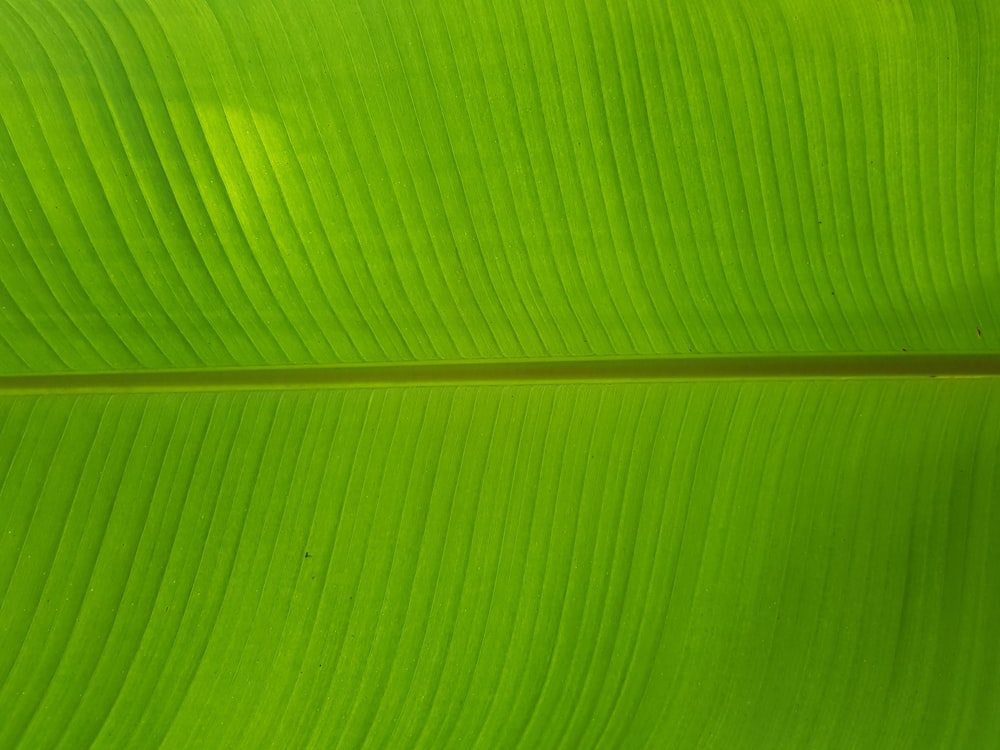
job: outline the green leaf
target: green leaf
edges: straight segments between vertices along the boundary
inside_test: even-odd
[[[986,0],[664,0],[415,3],[402,0],[81,0],[7,0],[0,8],[0,748],[845,748],[1000,748],[1000,257],[1000,6]]]

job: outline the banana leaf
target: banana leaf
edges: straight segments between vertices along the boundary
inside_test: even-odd
[[[5,0],[0,6],[0,749],[89,748],[955,748],[1000,749],[1000,4],[987,0],[79,0]]]

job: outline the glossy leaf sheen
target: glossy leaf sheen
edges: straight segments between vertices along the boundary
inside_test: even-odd
[[[0,748],[969,748],[1000,748],[1000,247],[1000,5],[984,0],[570,0],[422,3],[393,0],[5,0],[0,6]]]

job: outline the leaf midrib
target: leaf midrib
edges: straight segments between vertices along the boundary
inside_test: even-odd
[[[724,355],[672,357],[596,359],[590,358],[358,364],[298,367],[269,367],[122,372],[38,374],[0,376],[0,395],[79,393],[120,393],[394,387],[442,385],[633,382],[712,380],[920,378],[1000,377],[1000,353],[977,354],[959,353]]]

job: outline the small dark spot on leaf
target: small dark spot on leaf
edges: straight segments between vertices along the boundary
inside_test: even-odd
[[[902,348],[902,352],[907,352],[907,349],[906,348]]]
[[[307,559],[312,557],[310,553],[307,551],[304,556]]]
[[[982,331],[981,327],[977,326],[976,330],[979,338],[982,338]]]

